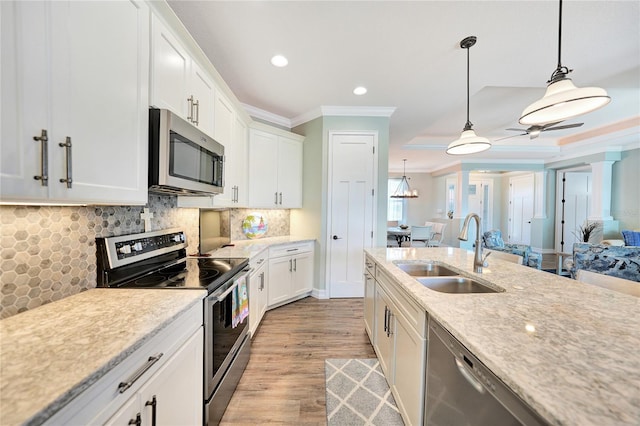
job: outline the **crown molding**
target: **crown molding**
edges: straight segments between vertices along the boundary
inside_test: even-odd
[[[244,103],[241,104],[245,110],[251,117],[281,126],[291,130],[292,127],[292,123],[290,119]]]

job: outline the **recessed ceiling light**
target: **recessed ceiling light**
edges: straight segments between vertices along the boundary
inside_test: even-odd
[[[367,93],[367,89],[366,88],[362,86],[357,86],[353,91],[354,94],[357,95],[363,95]]]
[[[280,67],[284,67],[288,65],[288,61],[287,58],[282,55],[276,55],[271,58],[271,62],[273,66]]]

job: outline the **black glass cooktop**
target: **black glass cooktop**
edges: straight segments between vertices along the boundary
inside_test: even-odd
[[[206,289],[210,292],[214,290],[243,269],[248,265],[248,259],[244,258],[187,258],[186,261],[168,267],[133,279],[119,285],[119,287],[132,288],[187,288]]]

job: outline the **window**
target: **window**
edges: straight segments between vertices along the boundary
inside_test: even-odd
[[[390,197],[395,191],[400,183],[402,178],[388,178],[388,202],[387,221],[394,221],[405,222],[405,211],[406,201],[405,199],[391,198]]]

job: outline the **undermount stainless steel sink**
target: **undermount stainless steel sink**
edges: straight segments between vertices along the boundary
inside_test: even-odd
[[[416,277],[431,277],[452,276],[456,276],[460,274],[447,268],[443,266],[427,263],[400,263],[395,265],[411,276]]]
[[[429,289],[440,292],[453,294],[468,293],[497,293],[498,291],[471,279],[459,276],[448,277],[420,277],[415,279]]]

